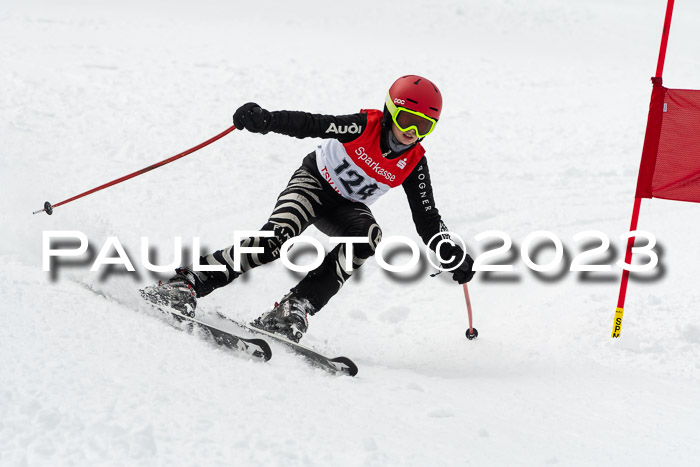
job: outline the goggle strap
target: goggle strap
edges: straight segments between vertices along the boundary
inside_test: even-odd
[[[390,115],[391,115],[393,119],[398,111],[397,107],[394,103],[389,93],[388,92],[385,101],[386,106],[389,111]]]

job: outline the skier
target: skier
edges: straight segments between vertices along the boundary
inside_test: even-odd
[[[189,267],[180,267],[169,281],[143,289],[145,299],[193,316],[198,299],[227,284],[251,269],[279,258],[281,244],[313,225],[329,236],[364,237],[368,243],[354,243],[352,249],[352,270],[345,270],[347,249],[345,244],[339,244],[324,259],[321,265],[309,273],[269,311],[264,313],[251,324],[267,331],[281,334],[297,342],[308,329],[308,316],[320,311],[355,271],[372,255],[381,239],[382,232],[368,206],[391,188],[402,186],[405,191],[417,232],[433,251],[447,230],[435,205],[428,167],[421,141],[434,130],[442,109],[442,94],[432,82],[419,76],[407,75],[396,80],[387,93],[383,110],[364,110],[355,114],[335,116],[292,111],[268,111],[253,103],[247,103],[236,110],[232,120],[237,129],[264,134],[272,132],[300,138],[322,138],[323,142],[307,156],[279,196],[268,221],[260,230],[270,232],[272,236],[247,238],[240,245],[246,247],[263,247],[263,253],[240,253],[240,271],[233,269],[237,244],[200,258],[199,264],[223,266],[224,272],[195,271]],[[438,253],[444,267],[452,270],[453,279],[461,284],[470,281],[474,274],[472,258],[454,243],[442,242]]]

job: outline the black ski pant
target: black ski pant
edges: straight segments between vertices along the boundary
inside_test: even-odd
[[[199,259],[202,265],[222,265],[227,269],[223,272],[197,272],[203,284],[196,292],[199,297],[206,295],[215,289],[230,283],[243,273],[258,266],[272,262],[280,257],[280,248],[285,241],[302,233],[308,226],[313,225],[326,235],[337,237],[362,237],[368,239],[368,243],[354,243],[352,250],[352,270],[346,271],[346,244],[340,243],[326,255],[321,265],[307,274],[292,290],[298,297],[308,299],[317,313],[337,293],[345,282],[374,252],[381,239],[382,232],[370,210],[365,204],[348,200],[337,193],[322,177],[315,168],[305,164],[294,173],[285,189],[280,193],[274,209],[267,222],[260,230],[274,232],[272,237],[252,237],[244,239],[240,245],[246,247],[263,247],[263,253],[241,253],[240,258],[240,272],[234,270],[235,244]]]

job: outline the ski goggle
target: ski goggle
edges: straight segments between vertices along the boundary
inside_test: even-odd
[[[438,121],[422,113],[398,106],[392,101],[390,96],[387,94],[386,103],[387,107],[392,117],[393,121],[402,132],[406,132],[413,129],[419,138],[423,138],[432,132]]]

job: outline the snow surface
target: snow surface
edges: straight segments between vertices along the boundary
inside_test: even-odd
[[[610,236],[616,249],[595,259],[611,264],[623,255],[622,233],[627,232],[665,6],[665,1],[461,1],[245,2],[29,1],[0,3],[1,277],[4,294],[0,311],[0,465],[698,465],[700,454],[700,340],[698,276],[700,205],[645,199],[638,226],[657,235],[662,264],[648,281],[631,281],[621,339],[610,339],[620,273],[536,277],[516,255],[527,234],[546,228],[561,237],[570,259],[581,250],[573,235],[593,228]],[[478,340],[465,340],[466,312],[462,291],[444,275],[432,279],[425,268],[402,282],[385,274],[372,259],[312,322],[305,343],[332,354],[352,357],[361,369],[357,378],[329,376],[273,344],[274,359],[263,365],[167,325],[139,306],[138,288],[157,279],[140,265],[140,237],[149,236],[161,264],[172,260],[173,237],[200,237],[209,250],[230,245],[234,229],[258,229],[265,221],[275,198],[314,141],[236,132],[183,160],[57,209],[52,217],[31,212],[180,152],[226,129],[237,105],[253,100],[268,108],[341,114],[381,105],[389,83],[408,72],[428,76],[441,86],[446,106],[436,132],[426,140],[438,205],[450,230],[461,234],[476,255],[485,249],[473,236],[486,230],[499,229],[513,237],[516,273],[507,281],[481,274],[470,285]],[[95,255],[109,236],[119,237],[139,273],[91,273],[89,260],[60,268],[55,275],[41,271],[42,231],[77,230],[85,232]],[[277,263],[257,270],[202,301],[203,311],[219,310],[243,319],[253,319],[298,280]],[[664,75],[669,87],[700,89],[700,6],[677,2]],[[386,235],[407,235],[418,241],[402,190],[395,190],[371,207]]]

